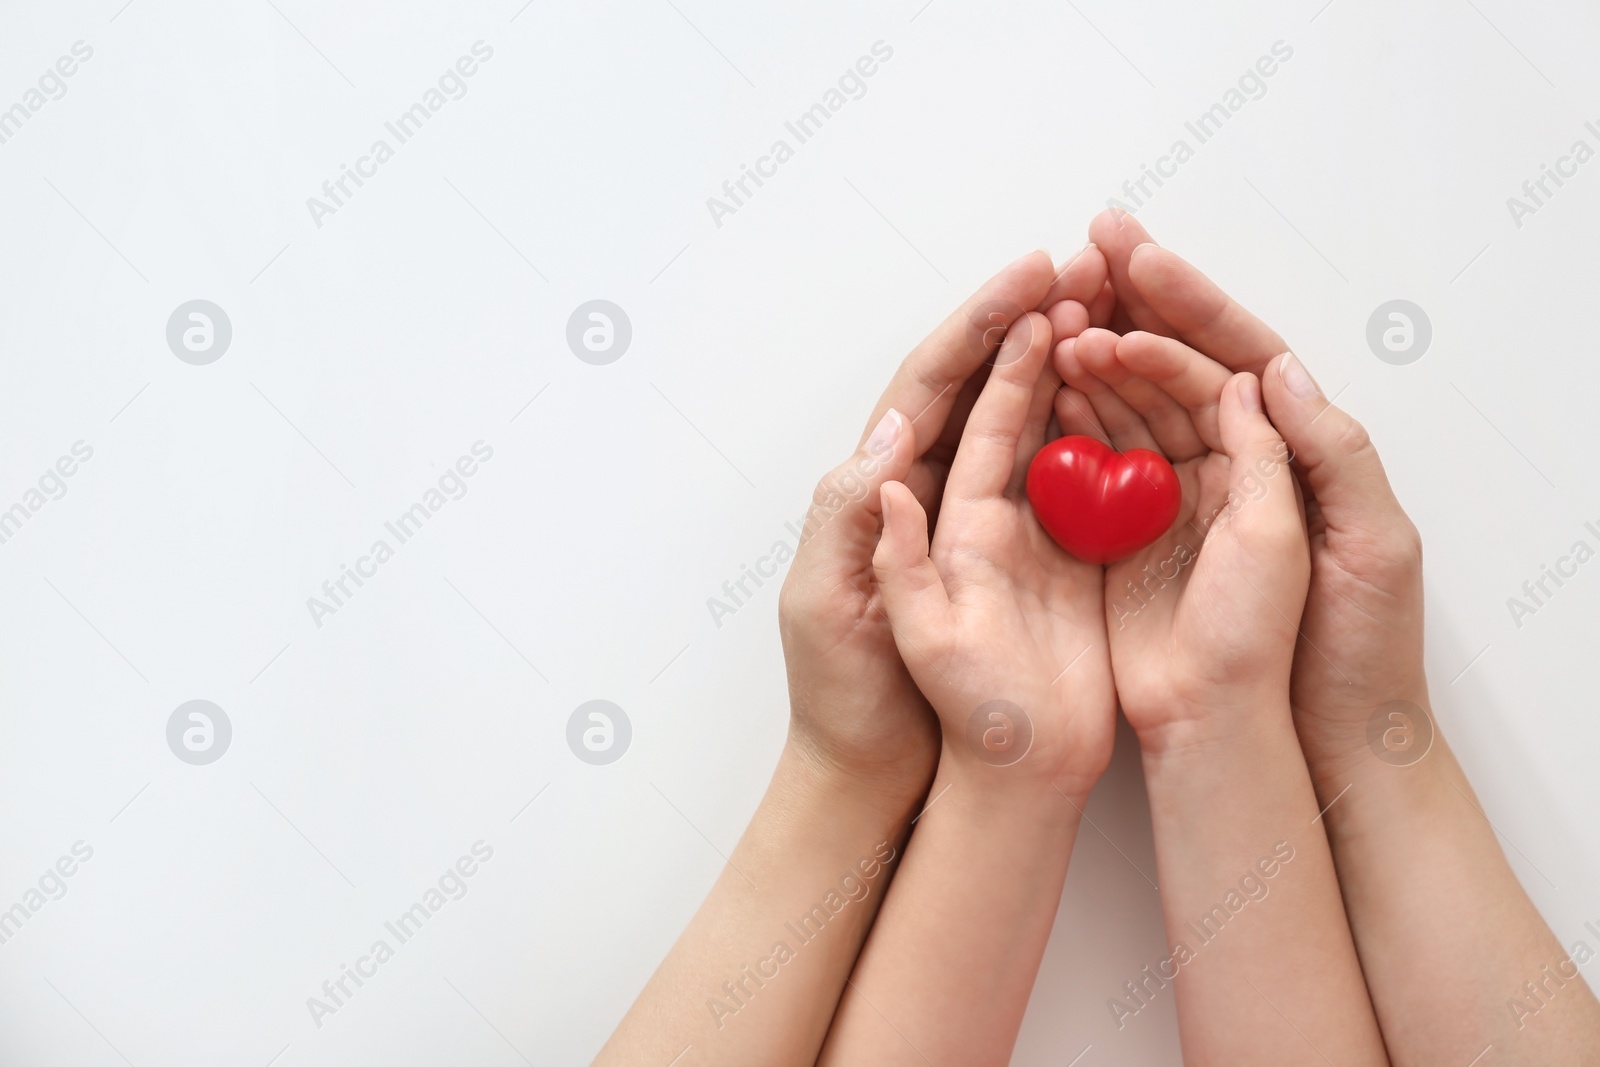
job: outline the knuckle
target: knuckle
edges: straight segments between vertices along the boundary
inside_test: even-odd
[[[883,465],[882,458],[864,449],[852,454],[847,460],[822,476],[816,484],[812,494],[812,506],[829,514],[839,511],[847,505],[861,501],[870,493]]]
[[[808,580],[801,568],[795,567],[790,570],[778,592],[778,613],[780,628],[786,631],[815,618],[820,613],[821,600],[813,582]]]
[[[1423,559],[1423,546],[1420,533],[1414,523],[1402,513],[1394,524],[1381,547],[1383,557],[1393,566],[1408,572],[1421,570]]]
[[[1353,418],[1347,418],[1335,438],[1333,445],[1338,454],[1345,457],[1360,456],[1375,452],[1375,448],[1369,432],[1362,423]]]

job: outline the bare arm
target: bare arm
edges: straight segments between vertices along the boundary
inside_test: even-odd
[[[1312,577],[1292,689],[1297,731],[1318,793],[1353,933],[1391,1057],[1396,1064],[1483,1063],[1574,1065],[1592,1061],[1600,1036],[1600,1005],[1514,875],[1433,715],[1423,668],[1423,606],[1420,538],[1396,499],[1365,430],[1325,398],[1296,360],[1266,373],[1267,362],[1288,348],[1281,338],[1179,257],[1156,247],[1135,220],[1098,217],[1093,231],[1107,255],[1119,295],[1129,293],[1139,328],[1182,338],[1229,369],[1262,371],[1268,413],[1296,455],[1311,517]],[[1216,378],[1197,355],[1163,364],[1153,346],[1129,366],[1181,394]]]
[[[903,834],[927,790],[937,755],[937,727],[929,707],[904,667],[883,611],[871,561],[880,529],[880,485],[902,480],[932,501],[942,492],[949,456],[965,422],[966,383],[993,353],[1008,325],[1051,295],[1056,278],[1048,255],[1035,252],[1006,267],[909,354],[878,403],[855,454],[821,480],[807,515],[802,540],[779,601],[791,702],[790,737],[771,786],[715,887],[594,1062],[605,1067],[651,1064],[806,1067],[814,1063],[852,965],[897,864]]]
[[[1310,567],[1305,528],[1284,444],[1264,414],[1259,381],[1251,374],[1223,375],[1193,412],[1117,361],[1120,349],[1151,343],[1147,335],[1091,330],[1057,350],[1057,364],[1070,387],[1058,405],[1064,429],[1107,439],[1118,449],[1158,448],[1174,460],[1185,497],[1175,527],[1148,549],[1107,569],[1107,623],[1122,710],[1139,734],[1150,800],[1169,953],[1133,981],[1112,1008],[1123,1027],[1151,1003],[1175,994],[1186,1061],[1198,1063],[1387,1062],[1345,915],[1315,796],[1289,711],[1290,670]]]

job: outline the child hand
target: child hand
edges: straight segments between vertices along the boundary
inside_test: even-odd
[[[1055,786],[1071,799],[1085,797],[1109,761],[1114,735],[1115,700],[1104,629],[1101,568],[1070,557],[1051,540],[1034,517],[1022,489],[1028,464],[1043,444],[1058,383],[1046,367],[1053,335],[1046,317],[1032,313],[1012,326],[970,416],[949,476],[930,550],[926,510],[905,484],[890,480],[882,488],[885,525],[873,562],[895,639],[910,672],[939,715],[944,735],[942,762],[979,775],[1015,763],[1013,782]]]
[[[1422,651],[1423,598],[1420,537],[1394,495],[1366,431],[1346,413],[1328,402],[1294,355],[1283,354],[1262,370],[1266,408],[1292,449],[1302,477],[1312,565],[1310,585],[1293,670],[1292,701],[1306,758],[1320,778],[1369,756],[1369,723],[1376,711],[1397,701],[1413,705],[1392,723],[1405,745],[1425,746],[1432,735]],[[1232,372],[1181,342],[1149,334],[1129,334],[1115,347],[1115,370],[1106,368],[1106,382],[1127,401],[1153,389],[1167,397],[1163,404],[1189,413],[1194,426],[1214,433],[1218,401]],[[1260,333],[1270,332],[1179,257],[1152,245],[1134,258],[1133,278],[1144,276],[1158,302],[1179,293],[1192,320],[1251,322]]]
[[[1091,330],[1057,347],[1055,364],[1069,388],[1058,398],[1057,411],[1064,431],[1097,436],[1119,450],[1147,447],[1172,459],[1184,493],[1175,527],[1137,555],[1106,568],[1106,624],[1121,707],[1148,751],[1205,742],[1250,725],[1253,709],[1287,705],[1290,671],[1310,568],[1304,522],[1286,446],[1264,414],[1260,382],[1252,373],[1228,376],[1193,413],[1119,362],[1117,353],[1182,345],[1167,338],[1137,333],[1120,338],[1106,330]]]
[[[1315,775],[1337,791],[1349,780],[1344,771],[1372,754],[1367,731],[1374,716],[1392,704],[1403,709],[1382,743],[1395,736],[1405,748],[1395,754],[1405,763],[1420,757],[1434,736],[1423,658],[1423,595],[1421,537],[1396,498],[1367,432],[1348,414],[1328,402],[1296,358],[1269,374],[1267,365],[1290,347],[1278,334],[1178,255],[1153,243],[1136,218],[1109,211],[1095,218],[1089,232],[1106,257],[1115,295],[1115,320],[1187,343],[1176,348],[1119,346],[1119,359],[1129,371],[1158,384],[1199,420],[1213,420],[1221,386],[1231,372],[1248,371],[1261,377],[1268,414],[1294,453],[1308,518],[1312,575],[1294,666],[1292,696],[1302,747]]]

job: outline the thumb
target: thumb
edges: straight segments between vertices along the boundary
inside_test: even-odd
[[[1334,529],[1360,524],[1362,519],[1403,514],[1366,429],[1348,414],[1328,401],[1299,360],[1291,353],[1284,353],[1269,363],[1262,375],[1267,411],[1298,461],[1325,520]]]
[[[926,512],[909,488],[900,482],[886,482],[880,490],[884,525],[872,563],[890,625],[907,666],[919,666],[919,658],[933,662],[939,653],[932,647],[940,635],[948,633],[953,609],[938,570],[929,557],[929,539]]]
[[[1251,373],[1239,373],[1226,384],[1219,406],[1219,426],[1224,450],[1229,458],[1227,517],[1237,522],[1235,534],[1248,544],[1265,549],[1276,545],[1275,537],[1304,542],[1303,514],[1292,475],[1289,471],[1289,448],[1264,412],[1260,381]]]
[[[799,554],[805,561],[850,570],[865,569],[877,542],[881,512],[880,487],[886,482],[907,477],[916,456],[915,434],[909,420],[895,408],[889,408],[859,448],[848,459],[824,476],[817,485],[803,524]]]

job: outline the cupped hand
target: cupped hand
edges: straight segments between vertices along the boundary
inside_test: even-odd
[[[1055,403],[1063,430],[1099,437],[1121,451],[1141,447],[1167,455],[1178,474],[1184,497],[1174,527],[1148,547],[1106,568],[1106,617],[1116,683],[1123,710],[1147,750],[1204,743],[1251,725],[1262,707],[1287,706],[1290,670],[1309,571],[1305,526],[1284,443],[1265,416],[1259,380],[1252,374],[1231,375],[1207,406],[1192,414],[1154,384],[1129,372],[1117,357],[1118,350],[1180,345],[1174,340],[1138,333],[1122,338],[1106,330],[1091,330],[1057,348],[1055,364],[1066,384]]]
[[[891,480],[882,489],[885,525],[874,562],[892,630],[912,676],[937,711],[944,733],[943,759],[996,785],[1011,782],[1053,785],[1068,797],[1085,797],[1109,761],[1114,736],[1115,704],[1103,617],[1101,567],[1076,560],[1055,544],[1033,516],[1023,488],[1028,464],[1044,443],[1058,382],[1047,366],[1053,333],[1045,316],[1032,314],[1013,325],[967,423],[944,491],[939,520],[930,541],[926,509],[906,485]],[[1088,317],[1077,304],[1077,329]]]
[[[1046,253],[1031,253],[1000,271],[909,354],[878,402],[855,454],[819,481],[796,555],[780,594],[779,615],[791,696],[790,741],[827,770],[840,772],[880,789],[915,792],[926,788],[938,756],[938,723],[901,659],[882,604],[882,595],[872,564],[882,519],[879,487],[891,480],[904,483],[931,509],[937,505],[988,361],[994,356],[1007,329],[1029,309],[1048,305],[1054,318],[1082,316],[1082,306],[1074,297],[1099,293],[1106,279],[1105,260],[1091,247],[1056,274]]]
[[[1214,427],[1221,392],[1232,371],[1247,371],[1261,375],[1267,413],[1291,450],[1307,514],[1313,570],[1293,670],[1292,699],[1303,748],[1315,771],[1329,773],[1369,756],[1367,730],[1374,713],[1398,700],[1429,708],[1423,661],[1423,596],[1420,536],[1394,494],[1369,435],[1357,421],[1329,402],[1296,356],[1273,360],[1289,350],[1283,339],[1179,256],[1152,243],[1142,226],[1126,213],[1107,212],[1095,219],[1090,232],[1108,260],[1114,304],[1100,303],[1103,320],[1143,331],[1125,336],[1116,353],[1127,374],[1160,387],[1178,406],[1192,413],[1196,428]],[[1188,344],[1163,344],[1168,337]]]

